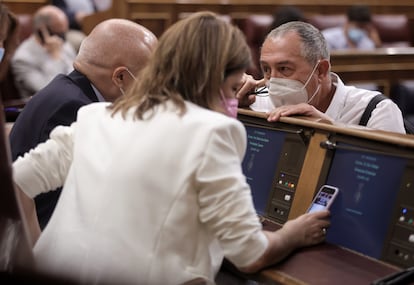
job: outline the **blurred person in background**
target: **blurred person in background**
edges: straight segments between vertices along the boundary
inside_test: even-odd
[[[69,31],[67,34],[68,41],[74,46],[75,50],[79,50],[81,42],[86,36],[83,32],[82,29],[84,18],[90,15],[100,11],[108,10],[112,5],[112,0],[52,0],[51,4],[59,8],[65,13],[68,18],[69,22]]]
[[[381,46],[381,41],[378,32],[373,23],[370,8],[364,5],[352,5],[347,12],[347,20],[344,26],[329,28],[322,31],[322,33],[326,39],[329,50],[352,49],[364,49],[364,50],[377,48]]]
[[[33,31],[32,35],[21,43],[18,47],[12,59],[11,65],[17,86],[20,92],[23,97],[30,97],[48,84],[56,75],[69,73],[73,68],[73,62],[76,56],[76,52],[70,43],[66,42],[66,33],[68,30],[68,20],[65,14],[59,8],[50,5],[46,5],[39,9],[33,16]]]

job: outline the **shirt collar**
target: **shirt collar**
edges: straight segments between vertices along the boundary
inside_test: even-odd
[[[91,87],[92,87],[97,97],[99,102],[104,102],[106,101],[102,95],[95,86],[91,83]]]
[[[339,116],[341,112],[340,112],[344,105],[345,101],[345,97],[341,92],[343,89],[344,84],[337,74],[333,73],[331,73],[331,75],[336,77],[336,90],[334,94],[331,102],[328,108],[325,113],[327,115],[334,120],[338,119]]]

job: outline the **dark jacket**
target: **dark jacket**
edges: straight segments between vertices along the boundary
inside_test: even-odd
[[[69,126],[76,120],[77,112],[79,108],[90,103],[99,101],[88,79],[78,71],[75,70],[68,75],[58,75],[45,87],[34,95],[26,105],[14,124],[10,134],[10,142],[12,157],[13,161],[39,144],[47,140],[51,131],[58,125],[62,125]],[[35,198],[36,207],[40,225],[43,230],[52,214],[62,189],[58,190],[42,194]]]

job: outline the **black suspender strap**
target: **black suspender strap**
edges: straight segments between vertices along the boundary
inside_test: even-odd
[[[366,108],[360,120],[359,125],[364,126],[366,126],[371,116],[372,111],[376,108],[377,104],[383,100],[388,99],[388,97],[382,94],[378,94],[371,99]]]

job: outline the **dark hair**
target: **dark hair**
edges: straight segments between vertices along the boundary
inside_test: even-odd
[[[348,9],[347,14],[348,20],[352,22],[365,23],[371,22],[371,14],[370,9],[368,6],[364,5],[353,5]]]
[[[288,33],[293,32],[297,33],[301,40],[301,53],[303,57],[308,61],[310,65],[315,65],[319,59],[325,59],[329,60],[330,56],[326,41],[326,40],[320,30],[308,23],[299,21],[291,21],[280,26],[274,29],[268,34],[266,39],[277,39],[278,37],[282,37]]]
[[[305,17],[300,9],[294,6],[282,6],[274,12],[273,17],[273,21],[270,28],[269,32],[275,28],[285,23],[293,21],[306,21]]]

